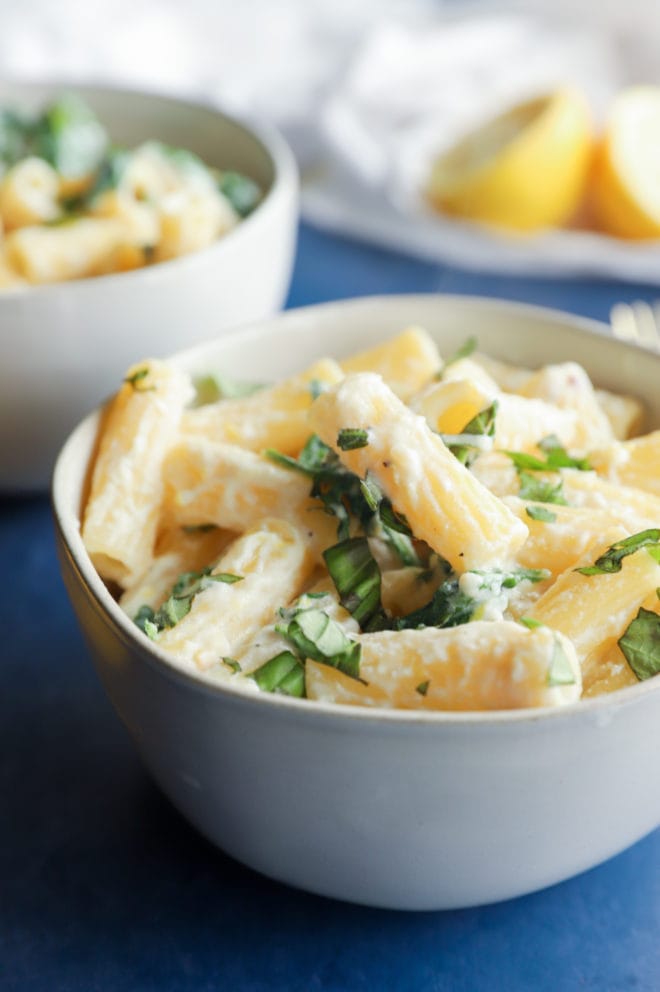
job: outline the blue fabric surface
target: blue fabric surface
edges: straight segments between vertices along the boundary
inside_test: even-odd
[[[403,914],[350,906],[297,892],[258,876],[212,848],[188,827],[147,778],[96,680],[60,580],[48,501],[44,498],[0,500],[0,537],[5,625],[1,649],[0,736],[0,989],[10,992],[112,992],[116,990],[320,992],[391,990],[422,992],[557,992],[575,990],[656,992],[660,987],[660,830],[601,867],[549,890],[496,906],[448,913]],[[494,295],[553,305],[604,319],[615,299],[652,298],[650,289],[610,284],[490,278],[427,265],[303,228],[290,306],[362,293],[446,291]]]

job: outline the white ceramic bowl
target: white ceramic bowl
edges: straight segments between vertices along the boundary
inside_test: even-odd
[[[660,794],[657,756],[660,751],[660,677],[617,693],[560,709],[491,713],[418,713],[333,706],[280,696],[247,694],[182,673],[126,619],[92,568],[78,532],[81,494],[97,427],[95,415],[78,426],[61,453],[54,476],[54,504],[64,578],[102,682],[151,773],[175,805],[207,837],[237,859],[270,876],[314,892],[381,907],[424,909],[462,907],[511,897],[544,887],[591,867],[633,843],[660,823]],[[581,361],[601,386],[637,393],[648,405],[651,425],[660,426],[660,356],[599,336],[600,325],[551,311],[470,298],[409,296],[358,300],[295,311],[178,356],[187,369],[221,368],[240,377],[273,378],[299,368],[323,353],[341,356],[393,334],[412,322],[426,326],[447,354],[473,333],[491,355],[527,364],[570,359]]]
[[[117,378],[134,359],[164,355],[218,334],[227,327],[268,317],[282,306],[289,284],[296,235],[298,179],[294,159],[284,140],[271,128],[239,122],[216,109],[159,96],[120,90],[62,85],[47,86],[0,83],[0,104],[36,109],[64,89],[78,91],[93,108],[115,142],[131,148],[152,137],[196,152],[209,164],[246,173],[266,191],[262,203],[236,229],[209,248],[178,259],[131,272],[0,293],[0,491],[45,489],[57,450],[74,424],[116,386]]]

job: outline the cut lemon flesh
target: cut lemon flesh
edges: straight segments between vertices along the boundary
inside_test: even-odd
[[[616,236],[633,239],[660,238],[660,87],[640,86],[623,91],[614,102],[606,129],[595,156],[592,177],[592,209],[595,222],[602,229]]]
[[[473,131],[434,162],[426,193],[433,206],[440,211],[477,221],[523,232],[563,225],[575,213],[583,194],[593,146],[590,115],[586,101],[580,93],[572,89],[564,89],[517,106]]]

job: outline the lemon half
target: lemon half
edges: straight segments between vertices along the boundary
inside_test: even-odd
[[[593,148],[591,119],[587,102],[579,91],[566,88],[517,106],[476,129],[434,162],[427,189],[428,199],[437,210],[465,218],[523,232],[562,225],[575,213],[583,194]]]
[[[635,239],[660,238],[660,87],[641,86],[622,91],[614,101],[605,132],[596,152],[592,177],[592,210],[595,222],[604,230],[619,237]]]

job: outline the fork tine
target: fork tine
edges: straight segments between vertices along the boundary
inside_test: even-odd
[[[635,316],[632,307],[625,303],[615,303],[611,309],[610,316],[610,323],[614,337],[623,340],[634,341],[638,340],[637,326]]]
[[[629,304],[619,302],[613,306],[610,313],[610,320],[612,332],[615,337],[621,340],[633,341],[648,348],[660,349],[660,300],[652,305],[642,299]]]
[[[658,343],[658,333],[654,313],[650,305],[645,301],[640,300],[632,303],[632,308],[637,327],[638,339],[640,343],[650,347],[657,347]]]
[[[652,306],[653,314],[655,322],[656,334],[655,347],[660,348],[660,301],[656,300]]]

